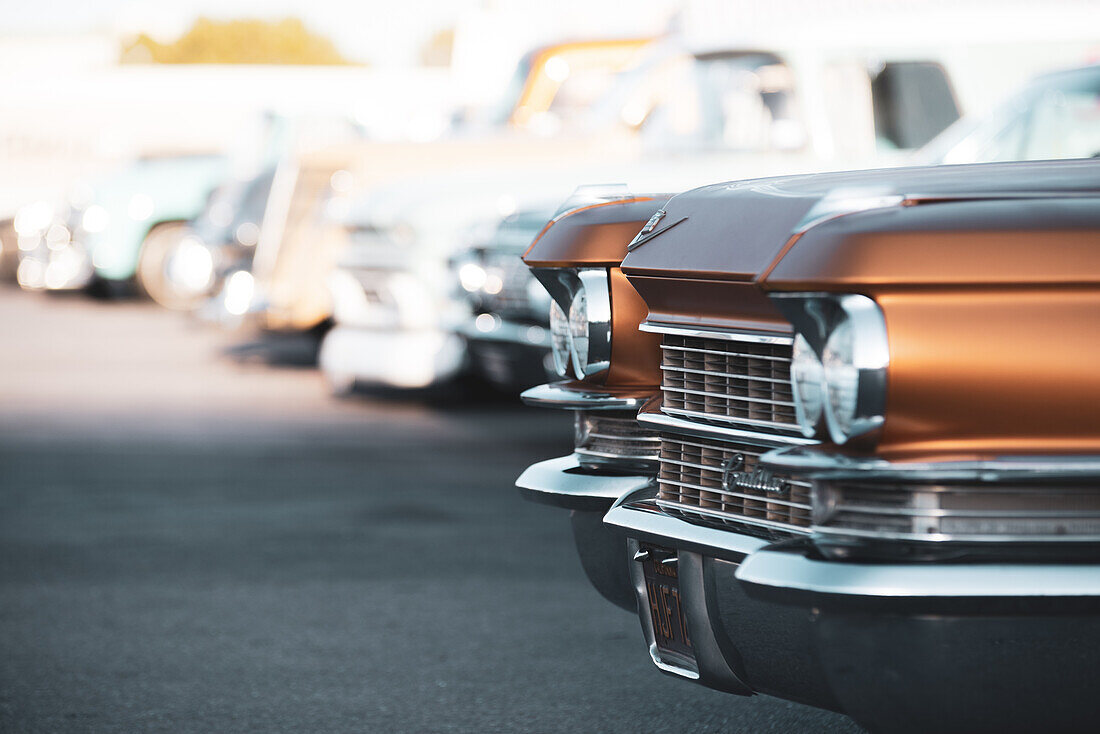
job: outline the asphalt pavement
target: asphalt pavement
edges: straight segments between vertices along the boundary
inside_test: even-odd
[[[112,302],[24,293],[3,286],[0,302],[0,732],[857,732],[847,718],[770,698],[729,696],[666,677],[649,663],[636,619],[601,599],[584,579],[563,513],[522,501],[511,483],[530,462],[568,452],[571,433],[569,418],[465,389],[423,397],[389,394],[333,399],[316,371],[294,365],[293,351],[309,344],[275,339],[273,367],[262,350],[239,349],[246,335],[226,333],[143,302]]]

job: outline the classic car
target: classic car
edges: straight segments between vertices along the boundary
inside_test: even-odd
[[[489,109],[468,114],[469,119],[459,121],[458,132],[497,132],[503,129],[524,130],[542,134],[556,134],[582,116],[590,105],[614,83],[615,77],[631,69],[640,62],[653,39],[638,38],[634,39],[593,39],[552,44],[532,49],[521,58],[499,101]]]
[[[592,246],[551,254],[547,232],[526,257],[555,300],[555,354],[574,379],[525,392],[527,402],[573,409],[620,400],[621,425],[578,423],[578,447],[590,435],[649,441],[633,471],[581,469],[575,456],[533,465],[516,482],[527,495],[603,518],[574,523],[584,567],[600,592],[638,613],[651,660],[664,672],[733,694],[763,693],[845,713],[873,732],[1081,730],[1100,713],[1090,686],[1100,619],[1100,502],[1096,490],[1100,428],[1091,403],[1100,393],[1091,364],[1096,348],[1085,336],[1095,319],[1100,245],[1100,162],[1066,161],[932,167],[769,178],[708,186],[673,197],[638,231],[620,267],[588,268]],[[630,319],[606,318],[619,278],[635,300]],[[632,376],[629,392],[612,381],[617,373]]]
[[[469,313],[458,323],[457,332],[465,339],[471,368],[475,374],[502,389],[525,388],[543,382],[552,373],[548,315],[549,297],[521,259],[535,237],[556,212],[543,205],[519,210],[505,217],[486,232],[476,231],[472,234],[473,244],[453,259],[451,269],[459,297],[469,305]]]
[[[162,305],[172,309],[192,310],[209,305],[210,296],[225,291],[224,285],[236,272],[249,270],[258,239],[274,176],[274,169],[270,168],[252,178],[234,179],[218,186],[210,196],[199,215],[190,221],[175,242],[150,257],[143,267],[143,283],[155,277],[159,286],[150,293]]]
[[[336,326],[322,347],[322,369],[338,390],[357,382],[397,387],[422,387],[449,378],[465,364],[464,343],[443,335],[454,328],[441,317],[458,304],[442,302],[440,284],[423,278],[454,256],[460,224],[468,223],[473,212],[490,210],[503,194],[536,200],[553,190],[546,185],[556,178],[565,191],[578,181],[624,181],[634,190],[681,190],[729,177],[732,171],[747,176],[868,165],[871,161],[899,160],[899,150],[922,142],[957,117],[957,106],[940,65],[909,60],[885,63],[875,75],[862,66],[859,75],[844,74],[845,86],[833,81],[832,89],[850,91],[869,103],[857,112],[829,110],[811,116],[792,85],[797,72],[808,82],[812,65],[789,64],[776,54],[735,49],[688,52],[669,42],[649,49],[645,61],[626,74],[593,115],[605,120],[604,137],[581,140],[482,142],[483,161],[467,157],[465,171],[437,173],[433,183],[409,176],[403,184],[379,188],[367,194],[344,221],[350,237],[362,242],[348,250],[343,267],[333,277]],[[418,302],[417,313],[424,316],[429,310],[439,316],[413,325],[389,318],[375,305],[376,321],[367,316],[367,304],[379,302],[379,285],[393,278],[398,261],[404,262],[402,282],[424,282],[429,296],[405,298]],[[928,116],[898,117],[898,101],[917,95],[928,105]],[[395,187],[402,190],[404,212],[395,217],[394,207],[369,200],[394,196]],[[896,138],[887,146],[876,132],[876,121],[889,120]],[[832,72],[855,65],[855,57],[834,55],[825,67]],[[462,147],[432,146],[436,159],[460,154]],[[480,312],[482,327],[506,315],[489,310]],[[479,184],[494,164],[497,187]],[[455,208],[456,196],[468,203],[455,216],[441,214]],[[631,143],[627,147],[601,144],[608,138]],[[818,69],[817,83],[823,86],[830,74]],[[477,328],[477,320],[460,328],[465,334]],[[526,369],[519,363],[505,363],[512,372]],[[481,189],[480,205],[470,196]],[[394,361],[395,349],[404,357]]]
[[[961,119],[919,152],[918,161],[926,163],[959,163],[1080,158],[1094,157],[1100,154],[1100,63],[1087,66],[1044,74],[1036,78],[1012,95],[989,114]]]
[[[454,139],[432,142],[370,142],[336,145],[307,151],[282,162],[276,175],[271,206],[265,216],[254,268],[227,282],[229,299],[236,311],[252,313],[262,327],[280,331],[303,331],[323,326],[333,315],[334,302],[329,288],[330,276],[358,231],[377,227],[376,223],[348,219],[348,206],[377,187],[447,174],[458,169],[499,166],[502,161],[511,161],[515,170],[548,165],[561,157],[585,160],[608,151],[606,143],[559,141],[545,136],[569,125],[590,98],[635,64],[635,59],[651,41],[647,39],[593,39],[538,47],[522,59],[500,103],[484,120],[460,125]],[[610,159],[622,161],[617,153]]]
[[[440,384],[462,373],[468,365],[466,341],[459,328],[470,318],[469,301],[455,292],[450,263],[468,229],[500,215],[501,205],[523,209],[542,201],[564,198],[571,188],[572,168],[554,168],[553,149],[516,147],[526,153],[480,169],[462,169],[424,181],[416,178],[376,188],[370,195],[356,200],[345,216],[348,243],[327,280],[333,302],[334,326],[324,339],[319,356],[320,368],[335,392],[342,393],[354,386],[417,389]],[[517,162],[526,159],[542,173],[527,182]]]
[[[0,282],[15,282],[18,265],[18,236],[14,223],[14,215],[0,219]]]
[[[47,202],[34,202],[21,209],[18,219],[33,220],[20,229],[20,262],[17,279],[25,289],[72,290],[84,288],[95,280],[111,291],[125,291],[134,282],[157,300],[166,287],[160,265],[166,252],[175,247],[185,228],[185,222],[199,214],[212,190],[225,176],[229,165],[224,157],[209,155],[146,157],[93,183],[86,192],[79,186],[80,194],[55,206]]]
[[[668,194],[639,196],[624,194],[563,207],[533,242],[523,259],[552,297],[549,322],[554,367],[567,380],[529,389],[522,394],[525,402],[534,406],[575,410],[575,449],[571,455],[531,465],[516,482],[529,499],[569,509],[576,543],[588,578],[602,595],[624,609],[635,609],[634,593],[625,574],[625,542],[602,524],[604,515],[619,496],[648,487],[656,470],[660,444],[657,432],[638,425],[636,411],[655,392],[645,357],[657,351],[657,337],[637,330],[644,313],[644,305],[619,268],[631,239],[669,199]]]

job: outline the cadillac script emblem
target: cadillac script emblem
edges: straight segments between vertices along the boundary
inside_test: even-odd
[[[786,482],[776,478],[770,471],[762,467],[757,466],[751,470],[746,470],[746,457],[742,454],[735,454],[724,462],[722,469],[722,485],[725,490],[731,492],[743,492],[747,490],[772,494],[782,494],[787,492],[789,487]]]

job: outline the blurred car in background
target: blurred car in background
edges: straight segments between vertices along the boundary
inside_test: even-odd
[[[520,59],[512,78],[495,106],[482,112],[466,112],[458,122],[456,130],[461,133],[493,134],[505,129],[552,135],[560,133],[586,114],[590,107],[614,85],[617,76],[635,67],[644,57],[644,53],[654,40],[644,39],[593,39],[547,45],[531,50]]]
[[[501,389],[523,388],[541,382],[550,372],[549,298],[521,260],[521,256],[554,215],[554,208],[547,206],[537,206],[510,214],[477,238],[477,242],[454,257],[452,264],[453,279],[459,290],[459,297],[468,303],[469,315],[458,324],[457,331],[465,340],[471,367],[475,374]]]
[[[19,260],[18,236],[15,229],[14,215],[4,218],[0,218],[0,282],[16,282],[16,276]]]
[[[346,226],[341,222],[351,193],[361,195],[375,187],[415,176],[446,175],[450,171],[496,165],[510,158],[514,167],[552,163],[561,154],[582,161],[598,152],[595,144],[557,141],[554,136],[572,127],[617,78],[637,65],[650,39],[598,39],[545,46],[532,50],[522,60],[495,110],[456,125],[457,138],[437,143],[371,143],[340,145],[304,153],[280,165],[273,189],[272,206],[266,214],[252,275],[235,278],[230,299],[234,311],[247,312],[265,329],[302,331],[316,328],[332,317],[332,301],[328,289],[329,274],[349,240],[346,230],[359,228],[356,222]]]
[[[67,200],[56,204],[39,200],[22,208],[14,221],[19,239],[20,261],[17,275],[20,285],[31,290],[73,290],[85,288],[95,280],[112,292],[123,292],[135,285],[158,300],[170,298],[161,266],[167,253],[177,246],[186,229],[186,222],[199,214],[213,189],[227,175],[228,163],[224,157],[212,155],[146,157],[87,186],[77,186]]]
[[[538,200],[537,189],[560,179],[564,189],[579,181],[624,180],[635,190],[686,189],[736,173],[747,176],[766,173],[819,170],[843,158],[851,167],[902,160],[902,150],[925,142],[957,117],[958,109],[942,66],[931,62],[908,61],[885,63],[873,74],[853,60],[832,56],[827,71],[859,71],[839,76],[852,87],[850,96],[866,100],[861,119],[849,109],[836,111],[840,117],[807,116],[794,85],[795,73],[777,54],[737,50],[688,53],[671,43],[647,48],[647,57],[627,73],[590,115],[606,121],[590,140],[627,142],[627,146],[570,147],[564,140],[542,143],[521,156],[519,144],[503,162],[495,184],[478,183],[478,166],[502,157],[505,143],[485,141],[482,162],[470,157],[463,174],[436,174],[441,187],[422,181],[370,191],[346,223],[356,241],[333,278],[336,328],[327,336],[321,350],[321,368],[339,390],[356,383],[418,388],[449,378],[467,365],[467,346],[494,360],[496,376],[530,374],[524,351],[488,345],[514,316],[499,312],[481,293],[481,311],[459,329],[466,341],[453,339],[443,314],[461,313],[460,303],[446,303],[445,285],[424,275],[439,270],[459,247],[459,231],[476,219],[475,212],[491,212],[502,195]],[[403,299],[386,293],[386,284],[399,281],[419,284],[425,295],[414,297],[411,287],[402,286]],[[498,261],[513,257],[511,268],[519,272],[518,257],[493,252]],[[401,214],[394,216],[394,196],[401,199]],[[523,327],[524,339],[539,332]],[[394,317],[402,310],[418,319]],[[476,263],[467,263],[467,273],[475,273]],[[833,77],[820,70],[822,84]],[[830,87],[839,90],[842,82],[833,80]],[[512,341],[518,332],[508,323]],[[889,132],[875,135],[884,124]],[[446,145],[429,149],[443,153]]]
[[[469,301],[456,292],[451,260],[462,244],[464,233],[488,221],[499,220],[502,209],[522,211],[547,200],[564,199],[570,189],[574,170],[569,166],[554,172],[552,158],[564,148],[522,144],[505,148],[516,154],[498,162],[499,167],[466,168],[458,172],[386,185],[353,202],[344,219],[350,241],[328,281],[334,308],[334,327],[322,342],[319,364],[329,383],[340,393],[355,385],[422,389],[457,376],[468,365],[466,340],[457,332],[471,318]],[[525,181],[517,162],[527,160],[544,174]],[[494,145],[487,153],[499,156],[500,148]]]
[[[208,303],[211,295],[222,292],[226,280],[238,271],[249,271],[260,232],[260,227],[270,194],[275,171],[271,168],[250,179],[235,179],[219,186],[210,196],[201,213],[189,222],[173,246],[158,253],[159,261],[151,259],[143,265],[143,282],[149,282],[155,275],[160,287],[150,291],[155,300],[165,307],[181,310],[193,310]]]
[[[1100,155],[1100,64],[1083,67],[1045,74],[1032,81],[990,113],[979,117],[963,118],[927,146],[918,156],[923,163],[958,163],[1056,159],[1094,157]]]

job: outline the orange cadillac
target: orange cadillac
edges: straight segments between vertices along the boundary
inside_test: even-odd
[[[1100,632],[1100,161],[1078,161],[947,166],[761,179],[704,187],[668,199],[637,234],[619,268],[613,248],[595,245],[600,228],[568,232],[568,222],[642,204],[615,203],[556,219],[526,257],[556,301],[556,354],[576,380],[534,389],[526,399],[578,409],[578,454],[532,466],[518,481],[522,488],[591,514],[610,509],[578,530],[578,548],[589,576],[604,590],[630,588],[651,659],[663,672],[743,696],[762,693],[845,713],[873,732],[1073,731],[1093,728],[1100,714],[1094,683]],[[601,441],[614,463],[585,465],[583,450]],[[588,402],[620,410],[604,424]],[[579,542],[600,532],[599,555]]]

